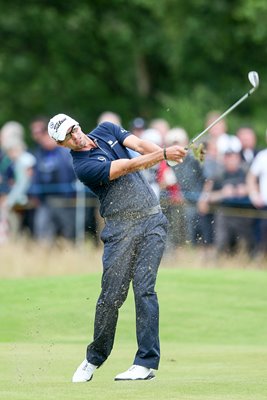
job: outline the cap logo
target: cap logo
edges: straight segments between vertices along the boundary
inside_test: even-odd
[[[54,123],[52,120],[49,124],[49,128],[53,129],[54,127]]]
[[[55,128],[53,129],[57,132],[59,128],[64,121],[66,121],[67,118],[65,117],[64,119],[60,120],[56,123],[54,125],[53,121],[51,124],[53,124],[53,126],[50,125],[51,128]]]

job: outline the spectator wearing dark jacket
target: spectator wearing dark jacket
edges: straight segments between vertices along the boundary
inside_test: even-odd
[[[248,196],[248,190],[246,182],[246,173],[242,167],[240,153],[233,148],[229,147],[225,152],[223,158],[223,167],[221,175],[213,180],[210,192],[204,193],[207,202],[214,207],[215,217],[215,245],[216,249],[219,254],[234,254],[238,249],[242,241],[245,243],[247,252],[251,254],[253,247],[253,237],[252,224],[253,220],[249,218],[246,212],[251,206]]]
[[[31,187],[29,193],[34,200],[36,205],[33,227],[34,236],[37,240],[41,240],[52,243],[57,236],[67,239],[74,239],[75,235],[75,197],[76,193],[75,186],[76,178],[73,170],[71,158],[68,150],[58,147],[54,141],[49,136],[47,130],[47,122],[43,119],[39,119],[39,125],[37,119],[31,125],[33,137],[37,143],[37,147],[33,151],[36,161]],[[35,133],[38,126],[38,134]]]

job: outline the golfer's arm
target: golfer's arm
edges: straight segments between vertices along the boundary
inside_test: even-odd
[[[112,180],[116,179],[121,176],[134,172],[148,168],[153,166],[164,159],[163,149],[159,148],[159,150],[157,150],[152,153],[133,158],[134,159],[122,159],[116,160],[111,162],[110,173],[109,177],[111,181]]]
[[[124,146],[129,148],[141,154],[149,154],[161,149],[161,147],[151,142],[144,140],[138,138],[138,137],[134,135],[130,135],[124,140],[123,144]]]

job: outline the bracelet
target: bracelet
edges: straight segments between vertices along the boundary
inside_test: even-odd
[[[164,159],[167,160],[166,147],[164,147],[163,150]]]

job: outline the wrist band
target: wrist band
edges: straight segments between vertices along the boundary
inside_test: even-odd
[[[167,160],[166,147],[164,147],[163,151],[164,159]]]

